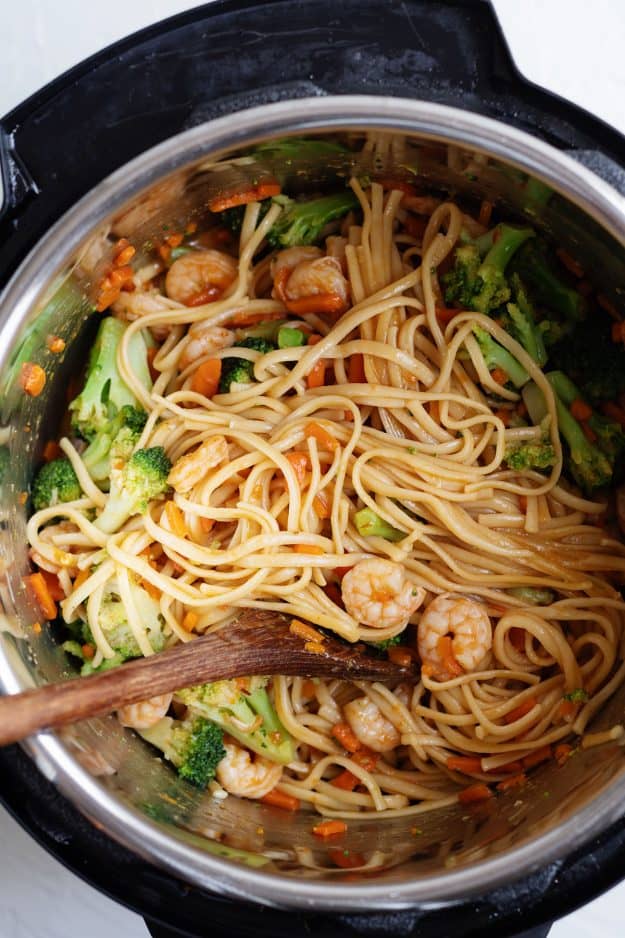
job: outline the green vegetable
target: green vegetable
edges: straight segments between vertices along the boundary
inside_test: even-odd
[[[90,354],[85,385],[81,393],[70,403],[69,408],[72,413],[72,427],[90,441],[100,432],[105,432],[109,423],[125,405],[137,406],[136,399],[122,379],[117,367],[117,350],[128,325],[112,317],[107,317],[102,321]],[[135,332],[131,338],[129,345],[129,358],[133,371],[147,390],[151,389],[152,385],[148,364],[148,344],[142,332]]]
[[[306,336],[300,329],[283,326],[278,330],[277,340],[278,348],[282,349],[292,347],[298,347],[306,344]]]
[[[536,323],[534,310],[526,291],[518,275],[513,274],[510,281],[514,301],[507,304],[506,308],[509,319],[506,329],[534,360],[541,367],[547,362],[547,356],[543,335]]]
[[[563,699],[570,702],[577,703],[584,703],[588,701],[589,697],[588,693],[582,688],[577,688],[572,691],[563,695]]]
[[[246,693],[233,681],[221,681],[200,685],[177,692],[176,697],[190,708],[192,712],[216,723],[226,732],[251,750],[274,762],[285,764],[293,760],[295,751],[293,740],[280,721],[266,690],[268,678],[254,677],[250,679],[250,692]]]
[[[339,154],[345,154],[349,152],[344,146],[337,142],[321,138],[307,138],[294,136],[270,141],[256,146],[253,152],[257,156],[285,161],[287,164],[292,161],[309,161],[325,157],[330,158]]]
[[[556,461],[556,456],[554,448],[548,437],[544,437],[541,441],[530,441],[507,448],[505,456],[505,461],[509,468],[519,471],[528,469],[545,470],[554,465]]]
[[[249,384],[255,381],[254,374],[254,362],[249,360],[236,357],[227,357],[222,360],[222,370],[218,389],[219,393],[230,393],[233,384]],[[263,355],[275,349],[275,345],[263,338],[249,337],[236,343],[234,347],[248,348],[259,352]]]
[[[513,269],[532,290],[536,302],[563,316],[568,320],[579,321],[586,316],[588,305],[584,297],[576,290],[568,285],[559,277],[550,261],[546,244],[535,240],[524,245],[515,257],[513,263]]]
[[[171,463],[162,447],[153,447],[146,449],[140,449],[133,454],[128,461],[119,465],[115,461],[111,466],[110,495],[103,511],[94,523],[100,530],[111,534],[124,524],[127,519],[133,515],[145,513],[150,501],[166,493],[168,489],[167,478],[171,469]]]
[[[506,592],[512,596],[530,605],[548,605],[554,602],[555,598],[555,593],[551,590],[542,588],[526,587],[510,588]]]
[[[358,200],[351,190],[346,191],[311,200],[299,202],[292,201],[285,208],[270,230],[267,236],[268,243],[276,249],[302,245],[309,245],[318,240],[323,230],[328,223],[341,217],[359,206]]]
[[[146,412],[130,405],[124,405],[116,415],[98,432],[81,456],[93,480],[100,484],[107,484],[110,476],[112,458],[127,461],[140,437],[147,420]]]
[[[234,234],[239,235],[241,230],[245,213],[247,207],[244,203],[225,210],[219,213],[220,218],[223,225]],[[260,223],[274,203],[272,198],[268,197],[260,202],[260,208],[257,219],[257,225]],[[286,197],[277,196],[276,199],[280,202],[284,201]]]
[[[10,449],[5,443],[0,446],[0,485],[3,483],[6,472],[10,464]]]
[[[471,328],[476,339],[486,366],[489,371],[499,368],[503,370],[516,388],[520,388],[529,381],[529,376],[521,364],[502,346],[498,344],[488,332],[476,324]]]
[[[355,513],[354,521],[359,534],[362,536],[378,536],[393,542],[399,541],[406,537],[407,533],[396,528],[389,524],[370,508],[364,508]]]
[[[389,647],[395,646],[401,643],[403,636],[403,632],[389,638],[378,642],[367,642],[366,644],[380,652],[387,651]]]
[[[590,428],[597,437],[597,446],[605,453],[613,468],[625,451],[625,435],[619,424],[597,414],[593,411],[587,422]],[[577,387],[566,375],[559,371],[554,371],[547,375],[558,397],[569,409],[575,400],[583,400],[583,395]]]
[[[586,397],[593,403],[615,400],[620,394],[625,392],[625,348],[622,343],[611,341],[611,322],[606,316],[597,314],[590,317],[586,321],[574,324],[567,334],[556,336],[557,343],[549,354],[557,368],[572,378]]]
[[[32,483],[32,500],[35,511],[62,503],[76,500],[82,496],[82,490],[75,472],[69,460],[65,458],[59,458],[44,464],[39,470]]]
[[[140,735],[150,743],[163,752],[166,758],[174,764],[180,776],[195,786],[204,789],[215,776],[217,767],[226,754],[223,742],[223,730],[216,723],[193,714],[180,721],[166,716],[154,726],[140,731]]]

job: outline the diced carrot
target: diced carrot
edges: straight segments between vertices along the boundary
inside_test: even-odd
[[[355,735],[350,726],[346,723],[339,723],[332,726],[331,734],[343,747],[346,751],[354,753],[361,748],[360,742]]]
[[[48,591],[52,599],[57,602],[62,600],[65,598],[65,594],[60,584],[58,577],[54,574],[42,569],[39,572],[45,581]]]
[[[488,227],[491,219],[493,208],[493,203],[487,200],[483,200],[481,203],[478,218],[479,223],[485,227]]]
[[[214,525],[214,519],[209,518],[200,516],[199,521],[201,529],[204,533],[210,533]]]
[[[336,819],[326,820],[319,823],[312,828],[312,833],[316,836],[324,839],[345,834],[347,830],[346,822]]]
[[[185,614],[182,620],[182,627],[188,632],[193,631],[199,620],[198,614],[191,610],[188,610]]]
[[[523,765],[521,761],[512,761],[495,769],[489,770],[491,772],[499,774],[504,773],[517,774],[523,771]]]
[[[280,194],[281,189],[280,185],[277,181],[268,179],[255,184],[245,190],[216,197],[209,203],[209,208],[211,212],[218,213],[237,206],[247,204],[254,201],[261,201],[267,198],[276,196]]]
[[[503,792],[516,788],[525,786],[528,777],[522,772],[512,776],[499,782],[496,786],[497,790]]]
[[[103,312],[113,304],[119,297],[121,292],[120,287],[113,287],[112,286],[101,290],[96,301],[96,312]]]
[[[237,687],[240,691],[246,694],[250,693],[250,677],[239,677],[234,679]]]
[[[359,749],[352,753],[352,759],[357,765],[370,772],[374,770],[379,759],[379,754],[363,746],[362,745]]]
[[[586,421],[581,421],[580,425],[586,439],[591,443],[595,443],[597,439],[596,434]]]
[[[44,461],[48,462],[58,458],[61,454],[61,450],[59,445],[56,441],[50,440],[45,444],[42,455]]]
[[[398,645],[399,646],[392,646],[388,648],[387,652],[389,660],[400,667],[409,668],[412,664],[413,658],[409,649]]]
[[[173,233],[166,238],[166,242],[170,247],[174,248],[179,247],[182,243],[184,238],[183,234],[178,232],[179,233]]]
[[[318,545],[308,544],[303,543],[293,544],[293,551],[298,553],[305,554],[324,555],[324,549]]]
[[[494,412],[494,416],[498,417],[502,422],[505,428],[509,426],[510,422],[511,411],[506,409],[499,409]]]
[[[464,670],[455,657],[453,651],[452,640],[450,636],[446,635],[438,639],[437,645],[437,649],[442,661],[444,667],[448,673],[454,676],[458,676],[464,673]]]
[[[482,772],[481,757],[457,756],[449,756],[446,762],[446,767],[451,771],[457,771],[469,774]]]
[[[492,378],[494,382],[502,386],[508,383],[509,377],[505,370],[501,368],[494,368],[490,373]]]
[[[579,398],[576,398],[570,406],[570,412],[575,419],[579,421],[587,421],[592,415],[592,409],[586,402]]]
[[[561,743],[556,746],[554,753],[555,759],[558,765],[562,767],[569,759],[573,752],[573,748],[570,744]]]
[[[109,276],[112,286],[116,287],[120,287],[124,284],[132,280],[134,276],[134,272],[130,266],[126,265],[118,268],[112,271]]]
[[[344,608],[341,591],[339,587],[336,583],[329,583],[323,588],[326,595],[337,606],[342,609]]]
[[[147,350],[147,361],[151,379],[154,383],[160,375],[160,372],[156,369],[154,365],[154,361],[159,349],[153,346]]]
[[[276,297],[285,303],[287,298],[286,293],[286,287],[292,271],[291,269],[285,266],[278,270],[274,278],[274,292]]]
[[[413,196],[417,196],[417,191],[414,185],[402,179],[390,176],[388,177],[383,177],[375,180],[386,191],[393,191],[391,190],[401,191],[404,195]]]
[[[165,511],[172,533],[178,537],[183,538],[187,537],[189,533],[183,514],[179,507],[172,501],[167,501],[165,505]]]
[[[559,716],[566,722],[572,722],[578,711],[578,705],[572,701],[567,700],[563,700],[560,705],[559,710]]]
[[[518,706],[505,715],[504,719],[507,724],[510,724],[520,719],[529,713],[538,703],[536,699],[532,696],[530,696]]]
[[[36,621],[37,622],[33,623],[32,629],[33,631],[36,635],[40,635],[42,631],[42,627],[40,622]]]
[[[300,800],[275,788],[259,799],[265,804],[285,810],[290,811],[297,811],[300,807]]]
[[[29,362],[24,362],[21,367],[19,381],[20,385],[24,392],[30,396],[35,397],[40,395],[46,383],[46,376],[44,370],[40,365]]]
[[[316,686],[314,682],[310,679],[305,679],[302,683],[301,687],[304,698],[309,699],[315,696],[315,692]]]
[[[222,369],[222,363],[220,359],[210,359],[200,364],[194,373],[191,382],[191,389],[209,399],[217,393]]]
[[[328,856],[337,867],[348,869],[359,867],[364,865],[366,861],[362,854],[339,848],[333,848],[328,850]]]
[[[582,279],[584,276],[584,270],[578,262],[563,248],[557,248],[556,254],[562,264],[572,275],[578,279]]]
[[[312,313],[337,315],[343,313],[346,308],[346,303],[340,295],[332,293],[326,294],[315,294],[295,299],[289,299],[287,296],[284,301],[288,310],[295,315],[304,315]]]
[[[304,650],[309,653],[320,655],[326,655],[326,650],[323,644],[320,642],[307,641],[304,645]]]
[[[340,445],[336,438],[329,433],[322,425],[316,422],[310,422],[305,426],[304,433],[306,438],[313,437],[324,450],[328,450],[333,453]]]
[[[43,616],[46,620],[50,621],[55,619],[57,615],[57,607],[51,595],[46,582],[41,572],[37,572],[27,576],[26,579],[30,585],[36,597]]]
[[[86,568],[79,572],[73,582],[73,589],[76,590],[88,579],[92,572]]]
[[[476,783],[466,788],[459,792],[458,797],[459,801],[463,804],[470,804],[488,800],[494,796],[490,788],[483,783]]]
[[[348,383],[366,383],[366,377],[364,367],[364,357],[360,354],[355,354],[350,356],[348,364]]]
[[[60,337],[56,335],[49,335],[46,340],[46,345],[49,351],[54,354],[58,354],[64,351],[66,345],[65,340]]]
[[[142,578],[140,581],[140,584],[151,597],[156,600],[160,600],[161,596],[161,590],[155,585],[146,579]]]
[[[455,316],[459,314],[460,310],[452,308],[436,306],[435,309],[435,314],[438,321],[441,325],[447,325]]]
[[[509,634],[511,643],[516,650],[523,653],[525,649],[525,630],[517,627],[510,628]]]
[[[324,359],[320,359],[314,365],[306,377],[307,389],[313,389],[324,386],[325,382],[326,363]]]
[[[313,499],[313,509],[316,515],[320,519],[328,519],[331,515],[331,506],[327,496],[324,492],[318,492]]]
[[[331,782],[332,785],[342,790],[349,791],[353,791],[353,790],[359,782],[358,777],[348,770],[346,769],[334,778]]]
[[[128,264],[128,263],[136,253],[135,249],[126,238],[121,238],[117,243],[115,247],[116,252],[113,258],[113,265],[116,267],[122,267]]]
[[[519,417],[524,418],[528,416],[528,411],[524,402],[521,398],[516,406],[516,411]]]
[[[86,643],[81,646],[82,653],[85,659],[90,660],[95,656],[96,648],[92,643]]]
[[[535,766],[552,758],[552,749],[550,745],[546,745],[528,754],[522,759],[523,767],[527,769]]]
[[[24,491],[23,491],[21,492],[20,492],[18,497],[18,501],[21,506],[25,505],[28,500],[28,492]]]
[[[318,344],[322,340],[323,336],[317,333],[311,333],[307,338],[307,346],[314,346]]]
[[[291,452],[286,454],[286,458],[290,463],[295,473],[300,489],[303,488],[306,480],[307,472],[310,462],[309,456],[307,453],[299,452]]]
[[[267,313],[248,313],[243,311],[234,314],[229,319],[227,325],[239,328],[256,325],[266,322],[283,319],[284,315],[283,311],[279,311]]]
[[[309,624],[296,619],[292,619],[289,628],[289,632],[294,635],[305,640],[315,642],[323,642],[325,638],[322,633],[321,633]]]
[[[613,319],[617,320],[621,319],[620,313],[609,299],[603,294],[597,294],[597,301],[600,307],[604,309]]]
[[[617,422],[625,429],[625,408],[622,408],[613,402],[606,402],[601,405],[600,409],[604,415]]]

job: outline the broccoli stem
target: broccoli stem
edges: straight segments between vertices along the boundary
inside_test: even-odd
[[[503,273],[512,257],[521,246],[530,238],[534,237],[535,233],[532,228],[518,228],[504,224],[500,224],[493,230],[492,243],[484,259],[479,272],[482,277],[484,268],[495,268]]]
[[[579,397],[576,387],[561,373],[556,372],[546,375],[553,388],[558,419],[558,425],[560,433],[567,443],[569,450],[568,469],[575,480],[587,493],[608,484],[612,478],[613,468],[605,453],[588,440],[581,425],[573,416],[560,394],[560,391],[570,403]],[[569,397],[575,391],[575,397]]]
[[[520,388],[529,381],[529,375],[520,363],[502,346],[497,343],[488,332],[478,325],[473,325],[472,331],[476,339],[488,370],[502,369],[515,387]]]
[[[363,508],[356,513],[354,517],[355,524],[359,534],[362,536],[379,536],[389,541],[396,542],[401,540],[408,535],[404,532],[392,526],[370,508]]]
[[[268,243],[275,248],[282,248],[312,244],[319,239],[323,230],[328,223],[341,217],[359,206],[358,199],[350,189],[342,192],[303,202],[293,202],[283,211],[270,230],[267,236]]]

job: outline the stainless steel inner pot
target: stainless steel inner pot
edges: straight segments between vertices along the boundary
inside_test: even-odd
[[[216,171],[214,161],[239,157],[248,144],[290,134],[321,134],[339,131],[368,136],[371,161],[359,171],[419,175],[435,188],[495,201],[513,215],[526,218],[580,259],[606,295],[619,304],[625,283],[625,198],[570,157],[515,129],[472,113],[428,103],[380,97],[339,96],[284,102],[248,110],[198,126],[145,153],[100,184],[59,221],[20,267],[3,294],[0,309],[0,444],[10,449],[10,464],[0,487],[0,685],[6,694],[70,676],[69,666],[49,629],[36,626],[38,614],[22,583],[27,564],[23,498],[45,440],[53,436],[65,406],[68,380],[81,366],[92,330],[93,287],[107,250],[106,233],[111,229],[139,246],[160,233],[164,223],[177,225],[200,215],[209,198],[251,171],[244,158]],[[41,733],[25,744],[37,767],[99,827],[147,859],[208,890],[278,906],[350,911],[431,905],[475,894],[514,880],[564,854],[610,824],[625,811],[624,752],[618,743],[581,752],[562,769],[549,765],[537,772],[525,789],[502,796],[471,812],[461,806],[401,819],[351,821],[344,846],[365,855],[368,869],[347,875],[332,863],[326,847],[310,834],[314,816],[302,812],[295,816],[233,797],[217,802],[189,787],[144,742],[110,718],[84,722],[61,734]],[[48,378],[42,397],[25,397],[17,380],[22,361],[42,363]],[[356,167],[324,164],[293,167],[300,185],[312,187]],[[624,687],[596,717],[592,728],[601,729],[624,719]],[[50,334],[61,335],[68,344],[63,356],[50,354],[45,341]],[[555,191],[545,200],[545,190],[536,180]]]

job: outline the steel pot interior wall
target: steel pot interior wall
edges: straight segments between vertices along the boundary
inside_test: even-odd
[[[1,482],[0,571],[0,683],[7,692],[72,676],[71,666],[58,646],[55,627],[38,627],[39,613],[24,588],[27,505],[22,498],[46,440],[53,436],[62,418],[70,379],[80,368],[95,324],[94,295],[114,237],[129,237],[142,257],[167,226],[201,223],[211,198],[263,172],[291,177],[286,185],[316,191],[352,174],[417,178],[430,189],[476,204],[486,197],[504,212],[529,221],[579,258],[616,304],[625,278],[625,200],[591,173],[540,142],[482,117],[435,105],[400,100],[337,97],[268,106],[203,125],[150,151],[105,181],[65,216],[24,263],[5,291],[2,306],[0,445],[9,450],[8,468]],[[625,807],[618,785],[625,765],[620,744],[579,752],[563,771],[552,764],[539,769],[522,792],[511,792],[470,811],[458,805],[407,817],[353,821],[342,846],[365,857],[361,870],[339,870],[326,847],[311,834],[312,816],[304,811],[293,816],[253,802],[230,798],[219,802],[197,792],[177,777],[149,746],[111,718],[88,721],[57,735],[40,735],[27,745],[39,768],[98,825],[138,853],[201,886],[270,904],[335,909],[405,906],[415,902],[439,902],[483,891],[534,869],[608,825]],[[281,134],[341,134],[351,148],[349,155],[293,167],[265,155],[260,166],[244,155],[249,145]],[[24,361],[40,362],[48,375],[43,395],[35,399],[23,395],[18,376]],[[592,728],[607,728],[624,719],[625,693],[618,692],[596,717]],[[50,353],[46,340],[51,333],[66,340],[65,353]]]

